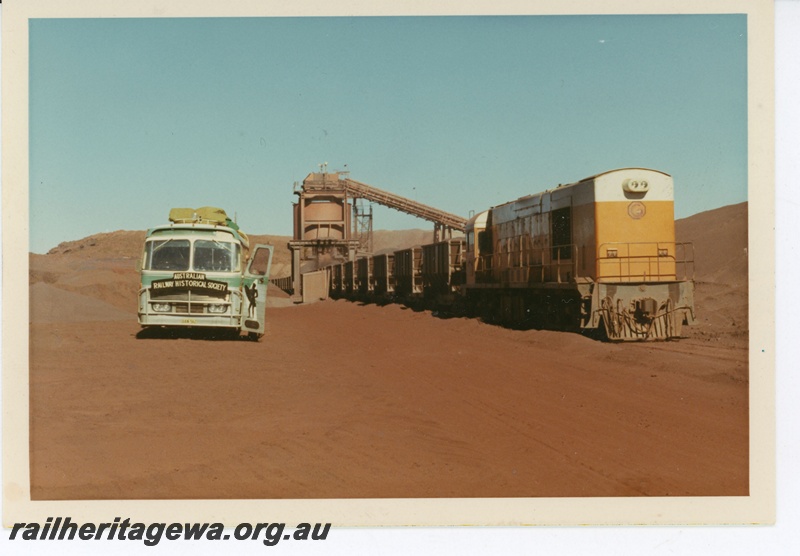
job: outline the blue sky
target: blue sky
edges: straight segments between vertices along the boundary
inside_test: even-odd
[[[165,222],[170,207],[221,206],[249,233],[291,234],[292,185],[326,161],[330,171],[347,167],[354,179],[463,215],[603,171],[624,166],[652,167],[674,175],[677,218],[747,200],[747,117],[746,16],[728,15],[159,19],[43,19],[30,22],[30,251],[45,252],[60,242],[118,229],[140,230]],[[430,228],[427,222],[375,205],[374,229]]]

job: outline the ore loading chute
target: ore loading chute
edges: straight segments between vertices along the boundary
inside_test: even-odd
[[[467,220],[462,217],[351,179],[348,172],[321,172],[308,175],[294,192],[299,198],[293,205],[294,216],[293,239],[288,245],[292,255],[292,289],[296,295],[313,286],[310,281],[306,286],[301,281],[301,276],[334,262],[355,261],[359,255],[372,254],[372,212],[370,206],[368,211],[362,201],[376,203],[434,223],[434,241],[451,236],[453,231],[464,232]]]

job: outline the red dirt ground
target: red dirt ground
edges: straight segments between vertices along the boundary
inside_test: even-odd
[[[569,333],[509,330],[468,319],[445,319],[399,307],[332,301],[294,307],[284,295],[274,295],[268,309],[269,332],[260,343],[183,337],[139,339],[135,311],[138,282],[135,264],[143,233],[115,232],[61,245],[47,255],[31,255],[31,356],[30,377],[31,491],[33,499],[471,497],[694,495],[743,495],[748,493],[748,399],[746,203],[701,214],[677,223],[678,238],[695,242],[697,277],[696,306],[700,322],[675,343],[606,344]]]

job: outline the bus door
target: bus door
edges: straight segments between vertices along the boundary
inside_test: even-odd
[[[244,315],[242,330],[248,333],[251,338],[257,339],[264,335],[265,329],[265,312],[268,282],[273,250],[273,245],[256,245],[248,262],[243,277],[243,284],[245,296],[244,303]]]

